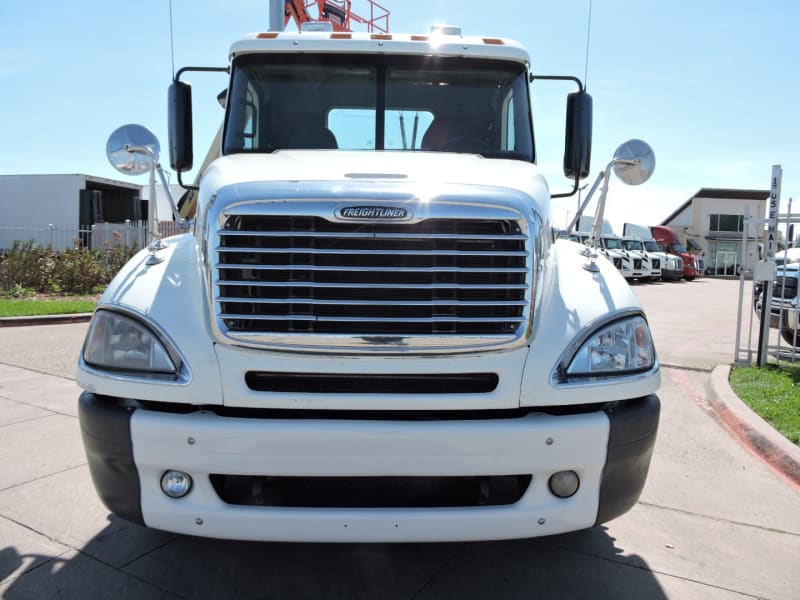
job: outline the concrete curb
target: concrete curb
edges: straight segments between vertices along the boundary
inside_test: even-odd
[[[90,320],[93,313],[77,313],[73,314],[50,315],[32,316],[10,317],[4,317],[0,318],[0,327],[11,327],[35,325],[41,325],[64,324],[86,322]]]
[[[743,444],[759,456],[776,471],[800,489],[800,448],[789,441],[753,411],[734,393],[729,384],[730,366],[721,364],[712,370],[709,402],[725,424]]]

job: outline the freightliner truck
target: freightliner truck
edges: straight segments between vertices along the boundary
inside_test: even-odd
[[[550,187],[538,167],[530,101],[532,76],[529,54],[508,39],[465,36],[447,29],[423,35],[270,31],[246,36],[231,47],[223,134],[213,160],[197,179],[197,210],[191,231],[142,250],[116,277],[97,305],[78,363],[80,423],[93,481],[106,507],[126,520],[181,534],[248,540],[339,541],[395,541],[483,540],[539,536],[589,528],[626,512],[636,503],[648,472],[659,416],[659,365],[645,314],[636,297],[612,264],[578,243],[553,238]],[[579,88],[568,96],[565,172],[575,184],[589,173],[591,100],[577,80],[562,77]],[[191,92],[181,72],[170,89],[170,150],[173,169],[182,173],[191,166]],[[635,153],[608,163],[618,173],[642,167]]]

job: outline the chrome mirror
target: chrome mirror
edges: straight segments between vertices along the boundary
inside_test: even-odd
[[[133,176],[142,174],[151,170],[158,162],[160,150],[160,145],[155,135],[144,126],[136,124],[128,124],[115,129],[108,139],[106,149],[107,156],[112,166],[121,173]],[[130,148],[147,148],[149,152],[134,151]]]
[[[655,156],[653,150],[647,143],[639,139],[631,139],[619,146],[614,154],[613,169],[618,178],[626,184],[634,186],[639,185],[647,181],[653,173],[655,168]]]

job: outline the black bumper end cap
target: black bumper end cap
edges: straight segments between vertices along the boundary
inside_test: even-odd
[[[83,392],[79,399],[79,418],[83,442],[92,479],[99,497],[107,508],[116,515],[126,520],[144,526],[141,504],[140,482],[138,472],[134,462],[130,426],[131,417],[135,409],[121,406],[108,399],[90,392]]]

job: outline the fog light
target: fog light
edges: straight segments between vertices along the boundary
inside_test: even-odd
[[[549,487],[551,492],[556,496],[562,498],[568,498],[575,494],[579,488],[580,480],[576,472],[570,470],[557,472],[549,478]]]
[[[190,492],[192,485],[192,480],[189,474],[179,471],[173,470],[169,470],[162,475],[161,482],[161,489],[166,495],[172,498],[181,498],[185,496]]]

